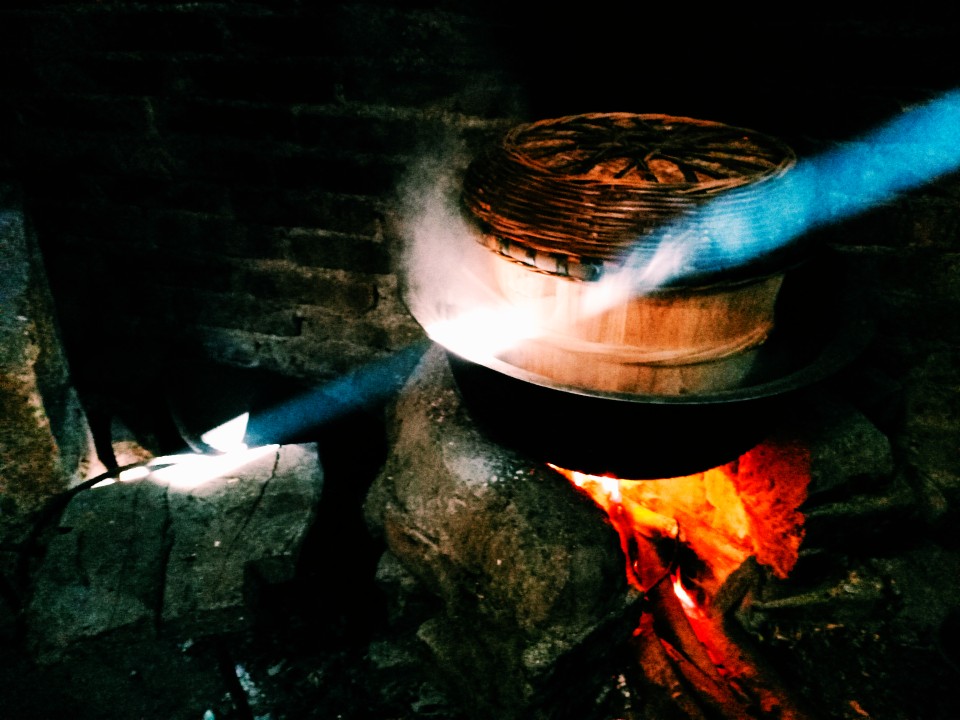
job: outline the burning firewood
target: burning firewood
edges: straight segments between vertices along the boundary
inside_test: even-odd
[[[633,640],[638,666],[633,682],[638,696],[647,698],[660,709],[649,707],[645,708],[658,714],[642,717],[662,717],[664,697],[670,697],[673,711],[681,717],[732,720],[743,718],[776,718],[780,720],[804,720],[811,716],[801,709],[784,684],[749,651],[742,638],[731,639],[726,629],[725,614],[697,605],[688,608],[668,582],[654,581],[646,591],[646,611]],[[660,579],[670,572],[660,559],[653,543],[642,539],[634,545],[647,577],[660,573]]]
[[[734,463],[689,477],[639,482],[586,476],[556,468],[604,508],[621,537],[631,582],[645,594],[645,615],[633,640],[640,669],[635,681],[637,694],[663,702],[664,697],[672,698],[672,712],[694,718],[770,718],[800,720],[809,716],[772,671],[750,650],[748,637],[731,637],[734,631],[727,618],[741,603],[757,579],[757,567],[765,564],[775,576],[785,576],[796,562],[803,519],[797,509],[804,499],[809,476],[809,454],[794,443],[769,443],[753,450]],[[659,548],[665,541],[676,549],[682,545],[695,563],[697,598],[686,590],[675,560],[665,560]]]

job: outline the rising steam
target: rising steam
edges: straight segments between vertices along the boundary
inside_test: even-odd
[[[599,313],[633,295],[647,294],[683,278],[690,269],[721,270],[739,267],[776,251],[811,230],[852,217],[960,167],[960,91],[953,91],[907,112],[877,130],[825,154],[801,161],[782,177],[727,193],[638,240],[636,251],[627,256],[620,270],[592,283],[584,312]],[[461,147],[426,159],[412,174],[405,188],[405,237],[409,240],[401,269],[410,310],[432,339],[463,356],[483,363],[521,340],[543,334],[534,320],[533,309],[506,303],[495,289],[487,249],[479,244],[459,209],[460,174],[467,160]],[[751,193],[751,202],[742,202],[744,192]]]
[[[643,239],[644,245],[658,248],[651,254],[649,249],[633,253],[625,263],[621,283],[629,284],[638,295],[678,279],[684,268],[694,265],[719,270],[743,265],[777,250],[807,232],[857,215],[937,178],[960,167],[960,91],[953,91],[907,112],[878,129],[822,155],[803,160],[783,176],[761,185],[727,193]],[[741,204],[739,195],[750,192],[753,202]]]
[[[515,343],[540,333],[531,312],[505,301],[497,292],[490,262],[490,252],[477,242],[475,231],[469,226],[459,210],[460,179],[466,156],[460,147],[454,147],[423,159],[410,175],[404,189],[404,236],[409,242],[400,268],[404,283],[405,300],[411,312],[433,340],[467,358],[484,363]]]

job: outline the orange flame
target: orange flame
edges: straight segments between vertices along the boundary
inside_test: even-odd
[[[617,530],[627,563],[628,582],[652,597],[654,606],[670,618],[677,603],[696,642],[685,646],[695,656],[701,652],[730,690],[729,700],[735,704],[748,698],[767,716],[780,715],[779,710],[790,704],[785,696],[764,686],[763,674],[727,636],[717,610],[711,603],[726,578],[750,556],[780,577],[786,577],[796,563],[803,534],[804,519],[799,509],[805,499],[810,477],[810,451],[795,443],[768,442],[751,450],[732,463],[687,477],[642,481],[593,476],[553,467],[605,510],[612,526]],[[656,538],[672,538],[693,551],[700,563],[681,563],[695,575],[698,591],[695,596],[685,587],[678,569],[663,567]],[[659,645],[670,657],[682,655],[676,645],[653,632],[653,619],[645,613],[633,634],[644,648],[644,641]],[[669,591],[657,586],[667,577],[665,570],[672,576],[673,592],[678,602],[667,602]],[[701,672],[706,672],[706,664],[695,663]],[[802,717],[788,710],[782,716]],[[683,645],[684,630],[676,636]]]
[[[684,611],[689,616],[695,616],[701,612],[699,607],[696,602],[683,585],[679,572],[673,575],[673,589],[675,594],[679,600]]]
[[[607,476],[596,476],[551,466],[589,496],[604,510],[619,533],[625,552],[636,534],[647,538],[676,538],[690,548],[706,566],[710,577],[698,578],[698,582],[708,589],[719,587],[734,570],[750,557],[770,568],[778,577],[785,577],[796,563],[803,534],[803,517],[798,508],[806,498],[810,464],[809,452],[798,444],[770,442],[760,445],[731,463],[689,476],[655,480],[625,480]],[[638,570],[627,552],[629,579],[640,587]]]

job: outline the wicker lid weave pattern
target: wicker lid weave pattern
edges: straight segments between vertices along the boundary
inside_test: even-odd
[[[483,241],[490,249],[542,272],[584,279],[594,279],[603,267],[620,265],[628,252],[642,251],[644,239],[657,229],[722,193],[730,193],[724,212],[741,213],[760,200],[751,189],[788,171],[797,161],[794,152],[779,140],[751,130],[697,119],[654,114],[597,113],[544,120],[515,127],[466,168],[461,199],[468,217],[479,227]],[[687,229],[693,237],[702,231],[694,227]],[[705,236],[695,242],[710,242]]]

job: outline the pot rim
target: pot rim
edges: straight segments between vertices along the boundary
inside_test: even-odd
[[[822,292],[823,277],[818,267],[822,262],[812,261],[807,264],[811,277],[799,280],[789,272],[778,299],[776,323],[768,339],[756,351],[755,371],[739,386],[727,389],[673,395],[608,391],[565,384],[495,358],[480,360],[464,357],[446,347],[446,352],[463,360],[518,380],[547,389],[614,402],[682,406],[735,403],[770,398],[812,385],[826,378],[851,362],[867,347],[876,330],[876,320],[866,306],[866,299],[861,291],[841,279],[832,284],[832,292]],[[703,364],[724,362],[721,358]]]

